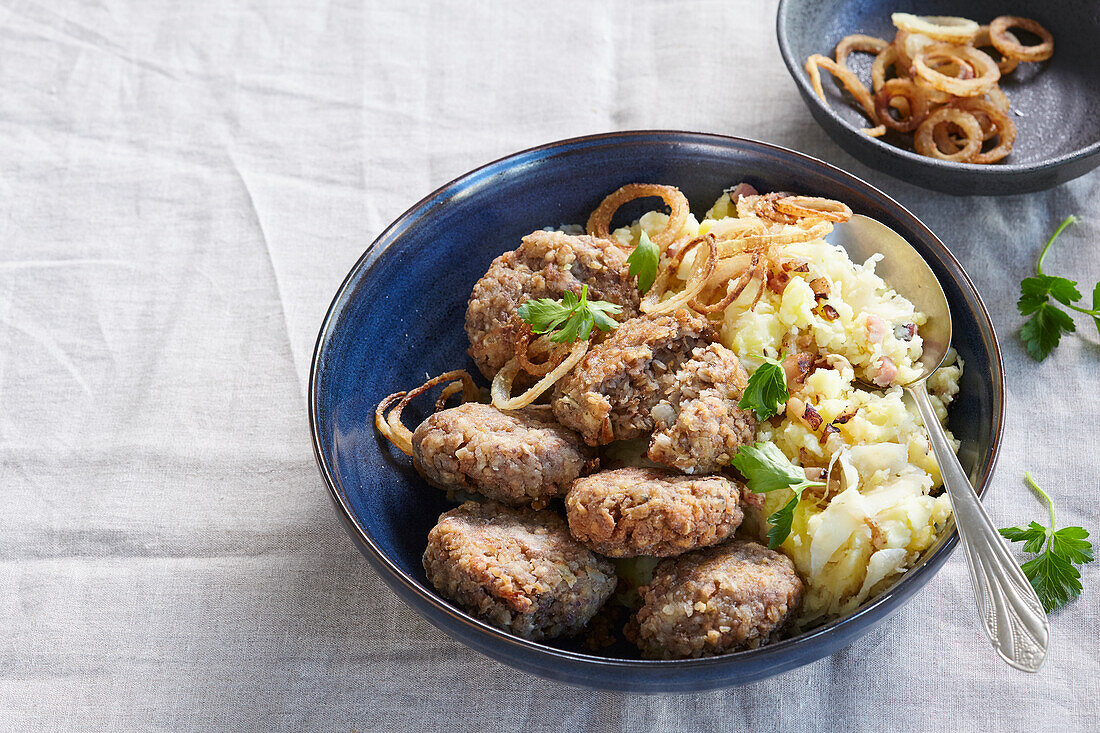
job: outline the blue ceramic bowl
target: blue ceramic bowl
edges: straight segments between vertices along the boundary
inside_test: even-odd
[[[953,0],[780,0],[777,18],[777,34],[782,57],[813,117],[843,149],[866,164],[914,184],[959,195],[990,195],[1019,194],[1047,189],[1087,173],[1100,164],[1100,62],[1095,46],[1100,36],[1100,4],[1093,0],[971,0],[963,4]],[[990,165],[965,164],[933,159],[858,131],[869,123],[827,78],[822,83],[831,104],[826,105],[813,91],[802,65],[814,53],[832,56],[836,45],[846,34],[863,33],[891,40],[896,31],[889,18],[894,11],[923,15],[963,15],[984,24],[1001,14],[1028,17],[1041,22],[1055,37],[1055,55],[1046,62],[1022,64],[999,82],[1011,101],[1018,132],[1014,148],[1004,160]],[[853,70],[867,82],[872,58],[867,54],[853,54],[850,59]]]
[[[956,346],[967,366],[951,416],[951,428],[962,441],[961,457],[981,492],[991,476],[1002,428],[1003,383],[1000,354],[990,319],[970,280],[942,242],[901,205],[863,181],[813,158],[775,146],[738,138],[680,132],[629,132],[567,140],[518,153],[466,174],[423,199],[388,227],[364,254],[341,286],[322,325],[311,369],[310,420],[317,461],[341,521],[371,564],[398,595],[439,628],[481,652],[520,669],[578,685],[645,692],[690,691],[736,685],[783,672],[834,653],[878,625],[925,584],[944,563],[957,541],[953,533],[942,538],[901,581],[848,617],[761,649],[705,659],[673,661],[639,660],[627,649],[611,648],[612,657],[590,654],[572,642],[536,643],[520,639],[473,618],[439,596],[426,579],[420,562],[428,531],[449,505],[443,493],[423,483],[406,458],[375,434],[372,421],[374,407],[384,395],[422,383],[425,377],[461,366],[477,373],[466,354],[464,314],[469,292],[495,256],[518,245],[521,236],[539,228],[583,221],[606,194],[629,182],[658,182],[679,186],[700,214],[730,185],[746,179],[762,190],[786,190],[844,200],[857,212],[877,218],[904,235],[924,255],[940,279],[952,307]],[[425,415],[408,414],[410,426]]]

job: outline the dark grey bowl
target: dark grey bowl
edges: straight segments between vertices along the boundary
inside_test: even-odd
[[[1021,0],[973,0],[963,3],[938,0],[780,0],[776,32],[783,59],[813,117],[842,148],[865,164],[917,185],[958,195],[996,195],[1025,193],[1047,189],[1087,173],[1100,163],[1100,55],[1095,47],[1100,41],[1100,3],[1095,0],[1053,0],[1040,2]],[[1022,64],[1000,82],[1011,102],[1018,133],[1013,151],[1003,161],[990,165],[963,164],[932,159],[859,132],[868,122],[835,83],[822,79],[830,103],[828,107],[814,93],[802,64],[813,53],[831,56],[838,41],[851,33],[863,33],[890,40],[896,31],[890,20],[891,12],[909,12],[921,15],[961,15],[985,24],[998,15],[1017,15],[1036,19],[1055,36],[1055,56],[1046,62]],[[850,57],[850,66],[868,84],[871,56],[856,53]]]
[[[962,443],[960,457],[981,493],[987,486],[1000,444],[1004,391],[1000,353],[990,319],[972,283],[942,242],[907,210],[874,187],[834,167],[799,153],[751,140],[683,132],[633,132],[566,140],[512,155],[467,174],[427,196],[389,226],[367,250],[341,286],[322,325],[312,363],[309,400],[311,428],[317,461],[341,521],[363,554],[395,592],[432,623],[481,652],[520,669],[575,684],[601,688],[650,692],[692,691],[739,684],[770,676],[831,654],[876,627],[929,581],[957,543],[954,531],[944,536],[891,588],[845,618],[761,649],[705,659],[673,661],[642,661],[625,645],[596,656],[571,640],[540,644],[520,639],[475,619],[436,594],[420,566],[428,532],[448,505],[443,492],[426,485],[403,456],[373,431],[373,408],[385,395],[423,382],[424,376],[463,366],[476,373],[465,352],[464,311],[472,286],[498,254],[517,246],[521,236],[548,225],[583,221],[606,194],[629,182],[659,182],[680,186],[699,215],[731,184],[745,179],[763,190],[784,190],[842,199],[857,212],[877,218],[905,236],[927,260],[943,286],[952,310],[955,346],[967,365],[949,425]],[[425,417],[411,409],[410,425]]]

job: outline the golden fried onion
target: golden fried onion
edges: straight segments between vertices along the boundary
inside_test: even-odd
[[[978,32],[980,28],[979,24],[974,21],[965,18],[950,16],[918,16],[906,13],[893,13],[890,18],[896,27],[909,33],[919,34],[935,40],[957,44],[964,44],[970,41]]]
[[[394,393],[383,399],[375,409],[375,425],[378,431],[406,455],[412,455],[412,433],[400,420],[402,412],[412,399],[439,384],[458,381],[462,389],[464,402],[475,402],[480,398],[480,394],[471,376],[464,370],[451,370],[431,379],[413,390]],[[437,411],[449,396],[457,391],[450,384],[444,391],[445,396],[436,403]],[[392,410],[388,409],[396,403]]]
[[[616,211],[624,204],[634,199],[657,196],[661,198],[670,208],[669,219],[666,228],[652,237],[651,241],[663,251],[676,240],[687,219],[690,209],[686,197],[675,187],[656,184],[626,184],[605,198],[589,217],[586,228],[589,235],[606,239],[610,238],[610,223]]]
[[[875,98],[876,113],[881,124],[901,132],[911,132],[927,117],[929,105],[927,97],[924,91],[910,80],[901,78],[887,80],[878,91]],[[900,110],[894,101],[899,98],[906,100],[905,111]],[[891,113],[891,109],[898,110],[902,117],[896,119]]]
[[[985,92],[999,80],[1000,74],[996,62],[987,54],[969,46],[956,46],[942,43],[928,46],[915,57],[913,63],[914,73],[938,90],[962,97],[976,96]],[[969,69],[974,74],[973,78],[952,77],[942,73],[932,67],[951,62],[957,63],[960,69]]]
[[[849,220],[854,212],[844,203],[834,200],[820,197],[800,196],[787,196],[776,200],[775,207],[780,211],[789,215],[801,218],[820,219],[832,222],[844,222]]]
[[[509,360],[494,377],[491,388],[491,399],[493,406],[501,410],[515,410],[528,406],[566,374],[584,357],[589,347],[589,341],[579,339],[574,341],[567,356],[533,386],[518,396],[512,397],[511,392],[514,380],[521,369],[520,361],[516,357]],[[544,348],[550,343],[548,336],[541,336],[535,343]],[[545,344],[538,343],[546,338]]]
[[[807,60],[804,67],[810,78],[812,87],[821,100],[828,105],[821,82],[820,68],[824,68],[840,81],[845,88],[859,103],[868,118],[875,122],[874,106],[871,94],[855,74],[845,67],[840,66],[834,60],[819,54],[813,54]]]
[[[1027,62],[1035,62],[1049,59],[1053,54],[1053,38],[1050,32],[1037,22],[1031,19],[1017,16],[1000,16],[992,21],[989,26],[989,37],[993,46],[1005,57]],[[1032,33],[1041,39],[1039,44],[1032,46],[1024,46],[1008,31],[1012,28],[1018,28]]]
[[[931,113],[917,129],[914,139],[914,146],[918,153],[944,160],[956,162],[967,162],[980,151],[983,139],[981,128],[974,116],[967,112],[953,107],[943,107]],[[936,144],[934,137],[935,128],[939,125],[948,123],[955,124],[963,135],[964,145],[955,151],[942,151]]]
[[[972,40],[970,44],[976,48],[981,49],[991,48],[996,50],[990,38],[988,24],[980,27],[979,33]],[[999,61],[995,59],[999,70],[1002,76],[1011,73],[1018,65],[1020,61],[1002,54],[998,51],[1002,58]],[[1006,29],[1004,32],[1006,37],[1018,45],[1019,41],[1015,35]]]
[[[842,67],[847,68],[847,57],[853,52],[862,52],[878,54],[890,46],[890,42],[876,37],[860,34],[853,34],[843,38],[837,45],[835,52],[835,59],[837,64]]]
[[[668,313],[689,305],[703,289],[714,272],[718,259],[718,246],[714,235],[707,234],[695,238],[679,251],[676,258],[668,261],[658,274],[658,280],[641,302],[640,307],[641,312],[652,315]],[[660,300],[672,272],[686,254],[704,246],[708,249],[705,261],[700,262],[696,254],[692,275],[687,281],[684,288],[664,301]]]

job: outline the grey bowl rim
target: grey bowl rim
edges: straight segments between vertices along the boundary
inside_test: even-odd
[[[835,133],[847,135],[864,147],[881,152],[896,160],[925,167],[930,171],[945,171],[974,173],[1000,179],[1014,179],[1023,174],[1040,172],[1063,167],[1074,162],[1100,154],[1100,139],[1081,148],[1055,157],[1024,164],[1009,163],[977,164],[940,160],[892,145],[878,138],[861,133],[815,93],[802,67],[793,55],[788,38],[786,8],[804,0],[780,0],[777,9],[776,34],[781,56],[789,74],[794,80],[807,104],[812,104],[821,112],[827,115],[839,128]],[[879,170],[884,170],[883,166],[864,163]],[[827,126],[826,132],[834,134]]]

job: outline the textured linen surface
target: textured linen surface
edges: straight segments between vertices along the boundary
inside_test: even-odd
[[[305,408],[308,363],[319,322],[341,278],[384,226],[428,191],[477,165],[525,147],[575,135],[630,128],[681,128],[756,137],[822,157],[882,187],[925,220],[957,254],[985,298],[1003,343],[1008,379],[1006,440],[987,507],[1001,525],[1044,518],[1020,477],[1030,469],[1058,500],[1059,521],[1097,529],[1100,349],[1096,329],[1084,319],[1046,364],[1029,361],[1017,340],[1016,289],[1054,225],[1070,211],[1082,215],[1047,265],[1090,285],[1100,279],[1100,176],[1093,174],[1040,195],[960,199],[924,191],[861,165],[834,145],[809,117],[777,53],[773,2],[375,3],[356,0],[1,2],[0,6],[0,481],[5,509],[0,514],[0,727],[6,730],[704,730],[1088,730],[1100,716],[1097,569],[1085,569],[1083,597],[1053,618],[1053,652],[1038,676],[1019,674],[996,659],[977,626],[963,555],[957,552],[927,588],[879,630],[829,659],[744,688],[693,695],[646,697],[582,690],[519,673],[474,652],[431,627],[390,592],[340,529],[312,459]]]

